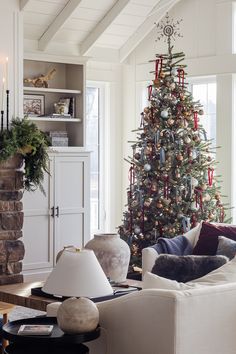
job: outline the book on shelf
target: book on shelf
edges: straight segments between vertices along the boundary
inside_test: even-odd
[[[53,325],[21,325],[18,331],[18,335],[49,335],[51,334],[53,329]]]

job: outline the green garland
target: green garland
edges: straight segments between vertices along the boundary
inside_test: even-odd
[[[22,156],[24,163],[24,188],[28,191],[33,191],[38,188],[44,192],[42,184],[44,177],[44,172],[48,173],[48,163],[49,159],[47,151],[49,144],[49,142],[45,134],[38,129],[37,125],[26,118],[21,119],[15,118],[11,121],[11,126],[9,130],[4,130],[0,131],[0,162],[5,161],[16,154],[20,154]]]

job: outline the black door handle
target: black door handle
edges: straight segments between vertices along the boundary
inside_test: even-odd
[[[53,217],[54,219],[55,215],[55,210],[54,206],[52,207],[51,208],[51,217]]]
[[[56,209],[56,216],[59,217],[59,206],[57,206]]]

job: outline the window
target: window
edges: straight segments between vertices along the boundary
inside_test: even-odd
[[[102,135],[103,137],[104,117],[104,98],[105,92],[103,84],[92,82],[87,84],[86,93],[86,147],[91,153],[91,188],[90,192],[91,194],[90,198],[91,218],[91,230],[92,234],[100,231],[104,229],[105,217],[103,210],[104,199],[103,190],[104,192],[103,183],[103,158],[102,158],[104,149]]]
[[[205,115],[199,116],[200,122],[206,130],[208,140],[211,139],[215,146],[216,142],[216,82],[214,78],[203,78],[201,79],[190,79],[190,89],[192,93],[193,97],[196,102],[198,99],[203,106],[204,114]]]

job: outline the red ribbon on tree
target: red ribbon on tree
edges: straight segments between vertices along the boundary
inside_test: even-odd
[[[208,183],[210,187],[212,186],[213,182],[214,169],[212,168],[208,168]]]
[[[158,79],[159,69],[159,59],[156,59],[155,64],[155,80]]]
[[[152,93],[152,85],[149,85],[148,88],[148,100],[150,101]]]
[[[162,69],[163,59],[161,55],[160,58],[160,72]]]
[[[198,113],[196,112],[194,112],[194,129],[197,130],[198,128]]]
[[[179,81],[179,85],[182,85],[182,88],[184,88],[184,84],[185,74],[184,69],[178,69],[178,75]]]
[[[131,166],[129,170],[129,174],[130,188],[134,183],[135,176],[134,171],[134,166],[132,163]]]
[[[192,151],[193,150],[189,147],[187,148],[187,152],[188,158],[189,158]]]

